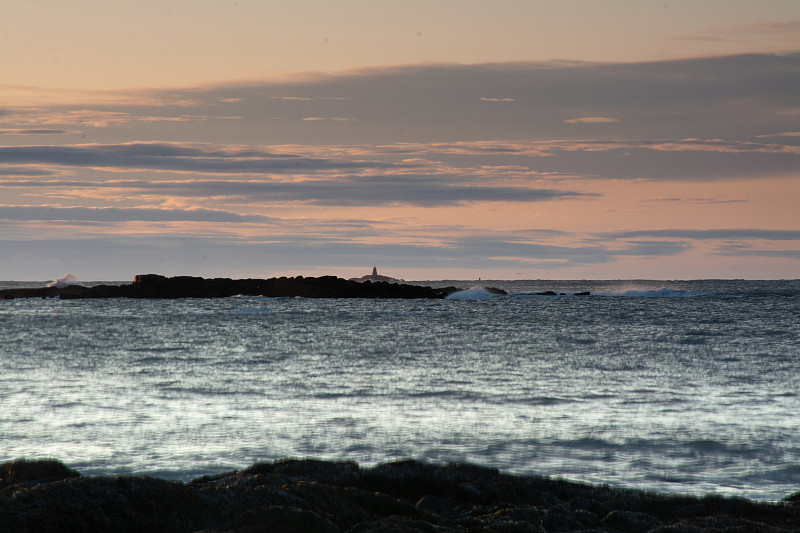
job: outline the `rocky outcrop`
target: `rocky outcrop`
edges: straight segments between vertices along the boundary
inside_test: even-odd
[[[19,461],[0,465],[0,531],[133,531],[306,532],[572,532],[775,532],[800,531],[800,509],[794,496],[781,503],[770,504],[718,497],[661,496],[643,492],[586,485],[542,477],[504,475],[493,469],[464,464],[432,465],[409,460],[384,464],[364,470],[355,463],[308,460],[284,460],[256,464],[244,470],[203,477],[185,484],[138,476],[110,477],[82,477],[53,460],[37,469],[31,461],[18,468]]]
[[[443,298],[451,288],[439,289],[413,285],[382,282],[356,282],[332,276],[314,277],[285,277],[265,279],[253,279],[207,278],[187,276],[167,277],[155,274],[136,275],[133,283],[125,285],[100,285],[89,287],[78,285],[71,285],[64,287],[53,287],[0,290],[0,299],[58,297],[62,299],[95,298],[204,298],[227,297],[238,295],[274,297],[336,298]]]

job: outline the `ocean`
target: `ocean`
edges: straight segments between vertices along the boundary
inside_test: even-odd
[[[152,300],[116,299],[90,300],[29,299],[0,301],[0,459],[55,457],[85,475],[134,473],[179,480],[245,467],[257,461],[291,457],[354,460],[365,466],[402,458],[441,462],[469,462],[511,473],[547,475],[565,479],[669,493],[716,494],[772,501],[800,490],[800,281],[718,280],[684,281],[522,281],[419,281],[432,286],[455,285],[466,289],[445,300],[251,298]],[[504,288],[509,295],[493,295],[479,286]],[[0,288],[37,285],[24,282],[0,282]],[[533,293],[547,290],[566,294],[545,297]]]

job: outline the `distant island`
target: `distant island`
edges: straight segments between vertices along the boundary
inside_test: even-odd
[[[368,282],[366,281],[375,282],[402,283],[404,280],[378,274],[376,265],[374,266],[371,274],[363,276],[359,278],[350,278],[351,281],[362,282]]]
[[[168,277],[156,274],[137,275],[131,284],[86,286],[75,284],[34,288],[19,288],[0,290],[0,299],[31,298],[89,299],[94,298],[208,298],[229,297],[238,295],[249,296],[323,298],[397,298],[410,299],[415,298],[440,299],[460,289],[453,287],[438,288],[390,282],[377,275],[377,271],[373,267],[373,274],[378,277],[366,276],[358,281],[344,279],[333,276],[311,277],[298,276],[263,279],[252,279],[208,278],[188,276]]]

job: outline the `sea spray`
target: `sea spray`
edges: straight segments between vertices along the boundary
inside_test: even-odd
[[[493,292],[482,286],[475,286],[462,290],[449,294],[445,299],[456,300],[487,300],[498,296],[498,294]]]
[[[47,287],[55,287],[59,288],[66,287],[70,285],[78,284],[78,278],[74,275],[70,273],[67,273],[62,276],[49,283]]]

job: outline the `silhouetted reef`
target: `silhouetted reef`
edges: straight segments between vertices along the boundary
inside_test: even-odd
[[[227,297],[239,295],[273,297],[338,298],[442,298],[459,289],[449,287],[436,289],[429,287],[397,283],[367,281],[362,283],[333,276],[311,277],[300,276],[259,279],[206,278],[190,276],[167,277],[155,274],[136,275],[132,284],[118,285],[98,285],[90,287],[79,285],[70,285],[63,287],[23,288],[0,290],[0,299],[27,298],[46,298],[77,299],[100,298],[210,298]]]
[[[386,463],[365,470],[355,463],[292,459],[254,464],[247,469],[199,478],[186,483],[141,476],[110,476],[84,477],[55,460],[17,461],[0,464],[0,530],[12,532],[55,531],[175,532],[208,531],[245,533],[264,532],[474,532],[644,532],[663,533],[800,531],[800,492],[778,503],[760,503],[738,498],[670,496],[569,482],[544,477],[507,475],[492,469],[461,463],[437,465],[408,460]]]

